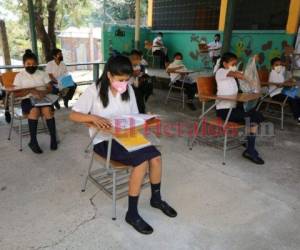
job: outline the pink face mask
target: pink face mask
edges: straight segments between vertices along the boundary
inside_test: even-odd
[[[118,93],[123,94],[127,89],[128,81],[112,81],[111,83],[113,88],[116,90],[117,90]]]

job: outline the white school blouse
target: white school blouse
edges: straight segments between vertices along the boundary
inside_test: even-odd
[[[163,42],[162,37],[159,36],[157,37],[153,40],[152,54],[153,53],[158,50],[161,50],[163,47]]]
[[[271,71],[269,77],[269,82],[276,83],[280,84],[285,82],[285,76],[284,78],[285,71],[285,67],[282,67],[282,69],[280,73],[278,73],[274,70]],[[269,93],[271,97],[272,97],[281,93],[283,88],[277,88],[276,86],[272,86],[272,84],[269,88]]]
[[[53,60],[51,61],[49,61],[46,66],[46,71],[48,74],[52,74],[56,79],[61,76],[66,75],[68,72],[67,68],[64,62],[59,62],[61,63],[57,65],[55,61]]]
[[[134,92],[131,86],[128,84],[128,88],[130,99],[127,101],[123,101],[119,92],[115,97],[109,88],[108,97],[109,101],[108,106],[104,108],[99,95],[99,88],[97,88],[96,84],[92,84],[92,85],[88,87],[75,104],[72,109],[73,111],[82,113],[87,114],[95,115],[107,118],[109,119],[115,116],[122,115],[138,114],[139,113]],[[93,141],[94,145],[103,141],[108,138],[103,134],[98,133],[98,134]],[[91,138],[95,134],[96,130],[92,128],[89,131]]]
[[[216,76],[215,76],[217,84],[217,95],[236,95],[238,92],[238,87],[235,78],[227,76],[230,71],[229,69],[220,68],[216,73]],[[217,105],[216,104],[216,109],[226,109],[235,108],[236,106],[236,102],[234,101],[216,101]]]
[[[37,70],[34,74],[30,74],[24,70],[22,71],[20,71],[16,76],[13,85],[20,88],[30,88],[39,87],[36,89],[41,90],[46,90],[47,88],[47,86],[50,81],[50,79],[47,73],[43,71],[39,70]],[[29,94],[25,96],[22,98],[24,99],[28,98],[32,95],[30,94]]]

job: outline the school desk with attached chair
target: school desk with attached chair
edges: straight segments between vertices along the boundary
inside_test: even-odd
[[[87,182],[88,180],[101,190],[112,199],[112,219],[115,220],[116,218],[116,201],[128,195],[128,183],[130,174],[129,170],[131,166],[125,165],[121,163],[110,159],[111,155],[112,143],[113,139],[125,134],[129,136],[133,133],[139,132],[143,130],[148,133],[150,128],[155,128],[160,126],[161,121],[156,118],[148,121],[147,120],[145,125],[133,128],[127,129],[122,129],[122,130],[113,128],[109,129],[99,129],[95,128],[92,124],[86,124],[87,127],[96,129],[88,145],[85,150],[85,153],[88,153],[93,143],[94,138],[99,134],[105,135],[108,145],[107,156],[104,158],[95,153],[93,149],[92,149],[91,157],[86,176],[84,178],[82,185],[81,191],[85,193]],[[149,179],[147,174],[144,179],[142,186],[143,188],[149,185]],[[100,167],[94,170],[91,170],[95,159],[99,163]],[[159,146],[159,142],[155,142],[158,144],[151,143],[155,146]]]
[[[227,150],[235,148],[242,145],[243,143],[240,139],[238,142],[229,148],[227,144],[228,144],[228,136],[230,131],[233,132],[233,141],[240,138],[240,133],[238,133],[238,130],[244,129],[245,125],[234,122],[230,122],[229,119],[233,108],[230,108],[225,120],[224,122],[221,118],[215,117],[208,117],[208,114],[213,110],[214,110],[217,104],[222,101],[231,101],[239,103],[245,103],[251,101],[258,100],[261,96],[260,94],[248,93],[241,93],[236,95],[228,96],[208,95],[204,95],[200,93],[199,96],[199,100],[203,102],[214,101],[214,103],[208,109],[203,108],[202,113],[198,119],[198,124],[192,138],[189,140],[188,145],[191,151],[195,143],[198,138],[204,142],[210,140],[207,144],[212,145],[217,145],[211,140],[210,135],[205,133],[202,139],[201,132],[203,131],[200,131],[204,123],[210,126],[216,127],[221,129],[222,134],[213,135],[214,139],[223,139],[223,165],[227,164],[226,163],[226,154]]]
[[[270,93],[269,91],[265,94],[261,98],[257,107],[257,111],[260,109],[262,104],[266,102],[266,107],[264,111],[266,117],[269,117],[275,119],[279,119],[281,123],[280,127],[282,131],[284,129],[284,125],[285,109],[287,105],[288,96],[282,101],[277,101],[272,99],[271,97],[272,93],[276,92],[279,88],[281,88],[288,87],[288,88],[296,86],[296,83],[291,81],[285,82],[280,84],[276,83],[272,83],[267,81],[262,81],[261,83],[261,87],[266,87],[268,90],[270,86],[274,86],[275,87]],[[271,105],[275,105],[280,107],[280,117],[276,116],[277,115],[272,115],[272,113],[267,112],[269,109],[270,104]]]

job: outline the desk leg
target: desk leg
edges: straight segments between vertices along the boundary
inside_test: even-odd
[[[14,99],[15,97],[13,91],[10,95],[10,100],[11,116],[11,121],[9,133],[8,140],[12,139],[11,138],[11,135],[13,127],[14,119]]]
[[[200,115],[198,124],[196,131],[195,130],[192,138],[192,139],[189,144],[190,151],[191,149],[192,151],[193,145],[198,135],[200,129],[202,125],[204,119],[206,115],[207,114],[213,109],[215,108],[217,104],[215,103],[204,112]],[[204,111],[204,109],[202,110]]]
[[[228,123],[230,116],[232,112],[232,108],[230,108],[226,117],[226,119],[223,126],[224,136],[223,151],[223,163],[221,164],[226,165],[226,160],[227,144],[227,139],[228,139],[227,137],[228,135],[226,127]]]

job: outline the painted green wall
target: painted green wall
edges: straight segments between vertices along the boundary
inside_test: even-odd
[[[234,31],[232,36],[231,51],[237,54],[238,57],[245,63],[251,55],[260,54],[262,59],[259,65],[262,68],[269,68],[269,62],[274,56],[283,56],[283,49],[285,44],[293,44],[295,36],[286,34],[285,31]],[[209,56],[199,52],[198,45],[201,40],[208,42],[212,41],[215,35],[219,31],[163,31],[164,35],[164,41],[165,45],[168,49],[168,54],[170,58],[178,51],[182,53],[184,57],[184,62],[188,68],[193,69],[211,68],[212,66]],[[119,37],[114,35],[119,26],[112,26],[106,26],[103,30],[103,40],[105,61],[108,57],[110,46],[122,52],[128,52],[134,47],[134,28],[129,26],[120,26],[120,29],[125,31],[125,37]],[[152,40],[158,31],[154,31],[144,28],[141,31],[141,47],[143,47],[145,40]]]
[[[129,53],[134,47],[134,27],[130,26],[125,26],[109,25],[105,24],[107,25],[103,25],[102,32],[102,41],[104,60],[107,60],[109,56],[111,49],[113,49],[117,50],[122,53],[125,52]],[[141,31],[141,48],[145,47],[144,46],[144,41],[149,39],[151,34],[149,29],[147,28],[142,28]],[[123,32],[124,32],[124,36],[116,36],[116,31],[119,30]]]

